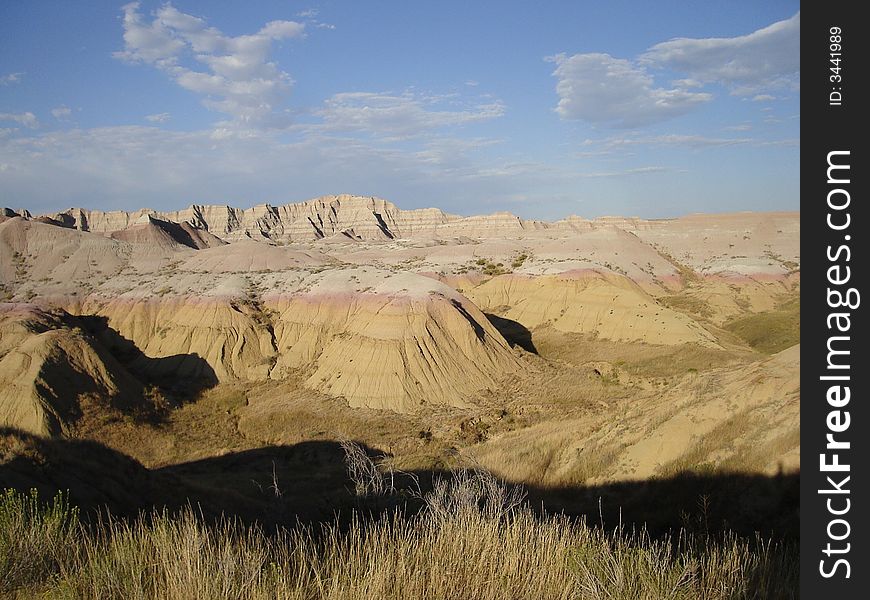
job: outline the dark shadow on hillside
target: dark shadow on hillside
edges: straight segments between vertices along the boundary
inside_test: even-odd
[[[502,335],[511,345],[516,345],[531,353],[539,354],[532,340],[531,332],[524,326],[518,322],[490,313],[484,313],[487,318],[490,322]]]
[[[217,375],[207,361],[195,353],[153,358],[145,355],[133,342],[108,325],[108,319],[103,316],[87,315],[75,317],[77,324],[95,338],[132,374],[144,384],[156,386],[165,394],[177,402],[181,402],[193,398],[201,392],[214,386],[218,383]]]
[[[178,243],[198,251],[200,247],[193,238],[189,231],[185,230],[181,224],[171,221],[167,221],[159,220],[158,226],[168,233]]]
[[[480,340],[484,339],[485,331],[478,321],[472,317],[461,303],[455,299],[450,301],[456,310],[466,319],[473,329],[477,338]]]
[[[381,214],[372,212],[375,218],[376,218],[377,224],[379,228],[385,236],[389,239],[395,239],[395,235],[392,233],[384,220]]]
[[[139,511],[163,507],[177,509],[188,503],[198,505],[203,515],[212,519],[224,514],[248,523],[258,522],[267,527],[333,520],[337,515],[345,522],[353,510],[371,513],[403,506],[412,512],[421,506],[409,491],[418,485],[425,493],[435,477],[450,477],[443,471],[423,471],[397,476],[396,487],[406,492],[362,503],[353,493],[353,485],[346,474],[343,449],[335,441],[315,441],[236,452],[149,471],[133,459],[94,442],[43,438],[8,429],[0,429],[0,486],[24,490],[36,487],[44,498],[59,490],[70,490],[71,500],[87,511],[106,505],[115,515],[136,515]],[[799,539],[799,474],[773,476],[734,474],[709,474],[602,485],[553,488],[526,486],[529,505],[537,512],[560,512],[584,519],[591,525],[601,524],[608,529],[646,526],[653,536],[681,529],[703,533],[733,532],[752,538],[756,532],[779,539]],[[372,457],[378,453],[363,447]]]

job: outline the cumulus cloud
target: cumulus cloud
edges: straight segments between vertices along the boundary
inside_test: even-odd
[[[775,100],[776,98],[775,96],[768,94],[758,94],[751,99],[756,102],[766,102]]]
[[[642,55],[639,61],[643,64],[671,69],[686,74],[690,77],[706,83],[716,82],[729,86],[736,95],[751,95],[763,90],[781,87],[793,87],[798,84],[800,65],[800,12],[790,18],[777,22],[747,35],[730,38],[679,38],[655,45]]]
[[[29,128],[37,128],[39,124],[38,120],[32,112],[26,112],[22,113],[0,113],[0,121],[9,121],[14,122]]]
[[[14,84],[19,83],[24,73],[17,72],[19,73],[10,73],[6,75],[0,76],[0,86],[6,86]]]
[[[229,116],[234,125],[250,127],[271,127],[288,125],[287,118],[281,107],[292,86],[292,78],[269,59],[274,41],[303,37],[305,25],[292,21],[270,21],[254,34],[231,37],[208,25],[204,19],[181,12],[170,4],[165,4],[155,12],[153,20],[149,22],[139,12],[139,4],[134,2],[123,6],[124,50],[114,53],[115,58],[130,62],[149,64],[163,71],[180,86],[202,96],[206,107]]]
[[[315,113],[323,119],[323,129],[337,131],[366,133],[381,137],[399,139],[413,137],[438,128],[463,125],[499,117],[504,114],[504,106],[499,100],[452,108],[443,106],[448,98],[417,95],[408,93],[398,95],[385,93],[353,92],[336,94],[326,101],[323,108]]]
[[[51,113],[54,118],[61,121],[69,119],[72,113],[72,110],[64,105],[51,109]]]
[[[564,119],[576,119],[616,127],[636,127],[666,120],[681,115],[710,100],[712,96],[707,93],[690,91],[684,87],[664,88],[656,87],[652,76],[641,67],[629,60],[615,58],[607,54],[591,53],[570,55],[560,54],[550,58],[558,66],[553,74],[558,80],[556,89],[560,99],[556,111]]]
[[[145,116],[146,120],[153,123],[165,123],[171,119],[171,115],[167,112],[157,114],[153,114]]]
[[[558,80],[556,88],[559,99],[556,111],[562,118],[582,120],[598,125],[622,128],[641,127],[682,115],[711,100],[712,94],[698,89],[713,82],[725,86],[735,95],[752,95],[756,101],[771,100],[775,97],[764,91],[785,88],[795,90],[799,88],[799,47],[800,17],[800,13],[747,35],[731,38],[680,38],[657,44],[635,59],[617,58],[604,53],[562,54],[547,58],[558,65],[553,74]],[[682,77],[672,80],[668,88],[656,84],[654,73],[665,69]]]

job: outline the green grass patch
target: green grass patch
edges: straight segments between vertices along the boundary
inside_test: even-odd
[[[754,349],[767,354],[774,354],[794,345],[800,343],[800,298],[798,297],[786,302],[776,309],[733,319],[724,325],[724,329],[734,334]]]

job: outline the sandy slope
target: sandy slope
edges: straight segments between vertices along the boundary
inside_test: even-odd
[[[552,480],[643,477],[693,464],[746,464],[764,470],[797,465],[798,353],[792,349],[769,359],[753,348],[759,336],[779,334],[776,350],[799,341],[788,321],[799,309],[799,218],[791,213],[712,215],[653,221],[633,218],[567,219],[553,223],[520,219],[507,213],[465,218],[432,209],[406,211],[378,198],[331,196],[283,206],[228,207],[194,206],[178,212],[104,212],[76,209],[38,219],[6,210],[0,218],[0,294],[8,303],[0,334],[2,419],[36,432],[66,432],[82,406],[107,406],[125,394],[141,396],[142,384],[212,386],[292,384],[291,389],[334,399],[347,407],[429,414],[435,431],[447,431],[442,410],[476,414],[507,405],[520,416],[514,433],[504,421],[492,421],[502,436],[480,445],[474,456],[511,477]],[[657,364],[656,356],[689,356],[693,366],[672,365],[668,377],[627,377],[619,362]],[[482,442],[487,436],[466,423],[456,442],[443,441],[444,448]],[[601,382],[573,384],[579,366],[594,363]],[[583,356],[568,356],[575,342]]]
[[[709,469],[720,468],[775,473],[799,468],[800,348],[799,344],[760,362],[685,375],[673,387],[621,403],[611,410],[577,420],[544,423],[494,439],[470,451],[470,455],[485,466],[510,479],[556,485],[637,479],[671,475],[702,464]]]
[[[44,435],[57,434],[67,430],[69,424],[82,414],[82,404],[87,398],[105,406],[116,397],[142,395],[141,385],[92,337],[78,327],[63,313],[48,313],[32,305],[0,304],[0,426],[14,426],[30,432]]]
[[[549,324],[559,331],[586,334],[617,341],[633,341],[669,345],[693,342],[713,346],[717,345],[713,336],[685,315],[660,305],[633,281],[622,275],[591,270],[565,272],[558,275],[501,275],[467,290],[469,297],[485,310],[491,310],[530,329]]]

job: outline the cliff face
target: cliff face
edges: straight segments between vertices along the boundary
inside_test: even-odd
[[[483,216],[459,217],[434,208],[403,210],[383,199],[348,195],[322,197],[304,202],[277,206],[261,204],[245,209],[214,205],[193,205],[181,211],[163,212],[146,209],[131,212],[119,211],[100,211],[75,208],[48,217],[75,229],[106,234],[126,229],[148,218],[174,222],[204,230],[224,240],[231,241],[246,238],[286,242],[316,240],[347,232],[353,238],[363,240],[388,240],[400,238],[424,238],[466,236],[477,237],[493,237],[552,228],[576,229],[577,225],[573,220],[552,224],[540,221],[525,220],[506,212]]]
[[[277,206],[261,204],[245,209],[215,205],[193,205],[183,210],[171,212],[160,212],[148,209],[130,212],[122,211],[96,211],[74,208],[50,217],[78,230],[105,234],[126,229],[149,217],[184,224],[207,231],[225,240],[237,240],[242,238],[267,239],[278,241],[315,240],[352,230],[354,237],[366,240],[384,240],[417,235],[434,235],[439,225],[460,219],[436,209],[427,209],[404,211],[387,201],[378,198],[342,195],[323,197],[304,202]]]

